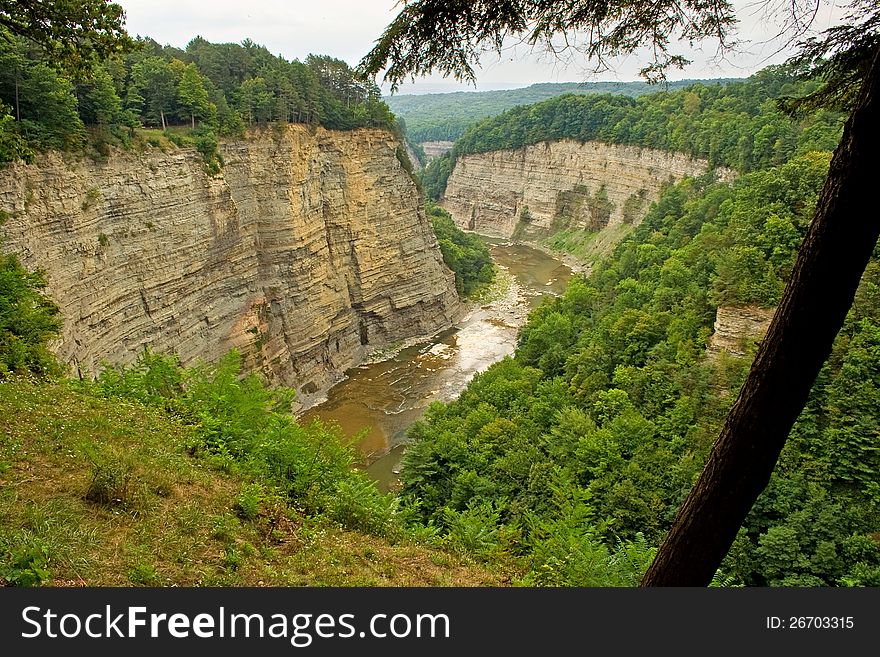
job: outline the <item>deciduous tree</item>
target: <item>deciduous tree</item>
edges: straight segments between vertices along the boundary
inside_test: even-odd
[[[135,45],[124,29],[124,11],[120,5],[104,0],[56,0],[51,2],[43,0],[0,0],[0,37],[5,38],[8,33],[24,37],[40,45],[46,52],[50,59],[70,73],[81,74],[89,71],[95,62],[116,54],[131,50]]]

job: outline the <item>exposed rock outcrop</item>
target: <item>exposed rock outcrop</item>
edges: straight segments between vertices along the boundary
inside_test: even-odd
[[[709,163],[680,154],[631,146],[568,140],[529,145],[521,149],[496,151],[459,157],[449,180],[442,204],[462,228],[504,237],[530,237],[544,235],[566,228],[600,230],[608,226],[638,223],[644,216],[651,202],[656,200],[663,184],[706,172]]]
[[[131,363],[144,348],[176,352],[185,364],[196,359],[214,360],[235,346],[243,353],[250,368],[261,370],[271,381],[296,386],[306,402],[374,347],[447,328],[461,312],[452,274],[444,265],[414,185],[395,157],[396,139],[380,129],[339,132],[293,126],[255,134],[220,147],[226,165],[219,177],[207,177],[199,155],[192,150],[116,152],[107,161],[75,160],[52,152],[33,165],[16,164],[0,172],[0,207],[11,216],[3,228],[6,249],[20,254],[27,267],[45,269],[50,293],[63,310],[64,328],[56,353],[84,373],[93,373],[102,361]]]
[[[424,151],[428,160],[429,161],[441,156],[454,148],[454,141],[440,140],[442,141],[425,141],[420,144]]]
[[[718,307],[713,332],[709,339],[707,354],[709,358],[717,358],[721,351],[725,351],[735,356],[745,356],[748,341],[757,341],[762,339],[767,330],[775,312],[774,308],[762,308],[751,305],[741,306]]]

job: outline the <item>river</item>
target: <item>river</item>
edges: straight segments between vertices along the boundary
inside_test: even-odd
[[[385,359],[348,370],[345,380],[331,388],[325,401],[305,412],[302,417],[305,422],[318,418],[327,423],[339,425],[346,435],[354,436],[366,470],[382,490],[391,490],[397,483],[397,472],[403,449],[406,429],[421,416],[431,401],[451,401],[459,395],[473,375],[514,352],[518,329],[525,321],[529,310],[537,306],[545,295],[562,293],[573,274],[572,270],[560,261],[534,248],[504,241],[487,239],[494,260],[499,269],[500,284],[495,286],[494,296],[480,304],[473,304],[455,327],[419,344],[405,348]]]

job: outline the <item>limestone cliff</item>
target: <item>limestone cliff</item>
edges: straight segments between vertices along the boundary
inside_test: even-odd
[[[460,310],[452,273],[444,265],[414,185],[395,157],[396,140],[381,129],[339,132],[290,126],[221,145],[225,166],[219,177],[206,176],[199,154],[191,150],[118,152],[102,163],[50,153],[33,165],[18,164],[0,172],[0,208],[11,216],[3,228],[6,249],[20,254],[26,266],[46,270],[50,294],[62,308],[65,322],[56,353],[84,373],[93,373],[103,359],[115,363],[132,362],[143,348],[176,352],[185,364],[197,359],[214,360],[235,346],[243,353],[250,368],[262,370],[271,381],[296,386],[306,401],[361,359],[368,349],[419,335],[430,334],[451,325]]]
[[[665,183],[705,173],[708,163],[685,155],[631,146],[569,140],[532,144],[521,149],[496,151],[459,157],[449,180],[442,204],[462,228],[504,237],[529,237],[544,235],[566,228],[597,230],[610,226],[639,222]]]
[[[721,307],[717,308],[713,334],[710,336],[707,348],[707,355],[711,358],[716,358],[722,350],[736,356],[744,356],[748,347],[747,343],[761,340],[766,332],[775,312],[774,308],[767,309],[751,305]]]

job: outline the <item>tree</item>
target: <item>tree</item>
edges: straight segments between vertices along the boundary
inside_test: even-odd
[[[31,143],[46,148],[65,149],[79,145],[83,137],[83,125],[77,113],[77,103],[71,83],[53,68],[32,56],[33,46],[22,39],[16,38],[9,42],[0,39],[0,102],[13,106],[16,120],[14,128]]]
[[[671,529],[641,584],[646,585],[707,585],[735,539],[738,530],[758,496],[766,486],[784,444],[851,305],[861,277],[880,234],[880,217],[864,209],[872,207],[874,178],[872,157],[880,144],[878,125],[880,97],[880,11],[872,0],[854,0],[848,25],[808,43],[802,58],[826,83],[812,101],[832,100],[852,108],[810,225],[775,317],[703,471],[677,515]],[[654,58],[641,72],[649,79],[662,78],[667,67],[684,65],[686,59],[669,51],[670,40],[715,38],[724,49],[735,18],[730,2],[705,3],[695,0],[640,3],[551,2],[540,0],[489,0],[478,2],[449,2],[445,0],[418,0],[406,4],[360,65],[363,73],[376,75],[382,68],[393,89],[408,77],[435,71],[472,81],[482,46],[500,49],[505,37],[526,35],[529,42],[554,48],[553,36],[586,33],[580,50],[602,67],[609,56],[630,53],[647,44]],[[819,0],[791,4],[787,10],[794,29],[802,29]]]
[[[188,113],[191,120],[192,128],[195,129],[197,115],[200,120],[211,120],[216,117],[216,107],[210,101],[204,78],[199,72],[195,64],[191,63],[183,70],[178,87],[178,99],[182,109]]]
[[[122,111],[122,103],[116,91],[112,78],[105,68],[99,66],[94,69],[91,80],[89,82],[78,85],[77,93],[78,101],[78,110],[83,122],[89,125],[108,125],[116,122],[120,119]]]
[[[247,119],[249,126],[256,122],[266,122],[271,121],[274,99],[266,84],[265,78],[260,77],[245,79],[239,87],[239,109]]]
[[[131,74],[130,97],[129,102],[139,110],[143,107],[147,119],[160,124],[163,130],[167,129],[166,114],[173,111],[177,96],[177,83],[178,77],[172,65],[166,60],[159,57],[147,57],[133,66]]]
[[[16,256],[0,253],[0,380],[11,374],[22,374],[30,372],[41,376],[59,371],[57,363],[47,347],[47,342],[58,335],[61,326],[60,309],[42,293],[46,283],[41,273],[32,273],[25,270]]]
[[[54,62],[69,73],[81,74],[90,71],[94,63],[110,56],[132,50],[135,45],[124,29],[124,11],[120,5],[104,0],[85,0],[78,2],[47,2],[43,0],[0,0],[0,38],[8,39],[8,33],[26,38],[38,44],[46,51],[47,59]]]

